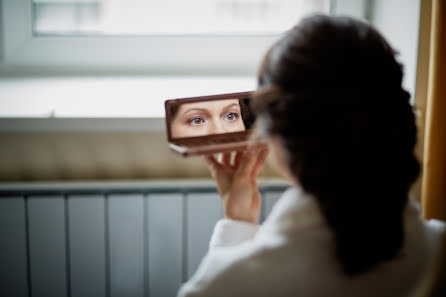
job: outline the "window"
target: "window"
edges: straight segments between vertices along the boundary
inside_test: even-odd
[[[281,32],[296,22],[305,13],[324,12],[328,14],[331,0],[193,0],[165,0],[161,1],[129,0],[4,0],[2,9],[4,28],[4,40],[5,44],[3,69],[15,69],[48,70],[62,72],[126,73],[163,74],[250,75],[254,75],[259,61],[268,47],[279,37]],[[265,24],[261,20],[261,14],[266,14],[269,21]],[[153,18],[145,17],[151,14]]]
[[[315,13],[329,13],[331,0],[145,0],[3,0],[1,10],[4,29],[4,57],[0,66],[0,75],[7,76],[0,83],[0,93],[7,95],[0,98],[0,117],[163,117],[163,99],[171,98],[251,90],[255,88],[255,73],[260,60],[266,50],[280,35],[306,14]]]
[[[147,118],[162,118],[164,114],[164,100],[167,99],[253,90],[256,86],[255,77],[237,76],[228,77],[220,76],[196,76],[192,77],[174,76],[130,76],[78,77],[73,77],[13,78],[6,78],[0,79],[0,117],[43,117],[62,118],[85,117],[99,118],[103,117],[126,118],[136,117]]]
[[[33,32],[38,35],[186,35],[190,34],[209,35],[241,35],[252,34],[256,35],[273,34],[280,34],[292,26],[305,15],[316,13],[328,13],[330,8],[330,0],[192,0],[188,1],[180,0],[168,0],[158,1],[136,0],[33,0]]]
[[[347,8],[349,15],[363,16],[366,9],[366,0],[145,0],[2,0],[0,8],[2,27],[0,34],[2,46],[0,69],[0,93],[5,95],[0,97],[0,117],[140,117],[159,118],[163,116],[163,101],[167,98],[181,97],[251,90],[255,88],[255,75],[259,62],[267,49],[286,30],[296,23],[305,15],[313,13],[340,13]]]

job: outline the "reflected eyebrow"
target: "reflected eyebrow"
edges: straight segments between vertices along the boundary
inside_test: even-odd
[[[235,103],[231,103],[233,104],[230,104],[223,108],[222,110],[226,110],[232,108],[233,106],[241,108],[240,107],[240,105]]]
[[[189,109],[184,112],[183,111],[183,115],[188,114],[186,113],[197,112],[201,112],[208,113],[210,112],[206,109],[200,108],[192,108],[190,109]]]

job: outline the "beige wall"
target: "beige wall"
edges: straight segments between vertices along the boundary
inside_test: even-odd
[[[7,132],[1,132],[0,137],[0,181],[68,180],[138,179],[161,178],[198,178],[209,177],[208,171],[203,161],[199,158],[185,159],[169,151],[164,132]],[[261,174],[266,177],[276,177],[268,162]]]

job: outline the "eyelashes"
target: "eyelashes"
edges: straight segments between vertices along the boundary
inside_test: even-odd
[[[200,117],[194,117],[192,118],[187,120],[186,123],[190,125],[195,126],[202,125],[204,122],[205,121],[204,118]]]
[[[225,115],[224,120],[231,121],[235,121],[241,116],[237,113],[233,112],[229,112],[229,113]]]
[[[200,126],[207,122],[208,120],[206,117],[202,116],[194,116],[186,120],[186,124],[190,125],[191,126]],[[237,121],[240,117],[240,114],[236,112],[229,112],[224,115],[223,120],[229,122],[233,122]]]

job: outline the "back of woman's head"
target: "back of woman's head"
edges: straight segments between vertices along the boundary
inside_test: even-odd
[[[391,259],[397,254],[403,244],[403,210],[406,204],[410,185],[418,177],[419,165],[412,152],[416,141],[416,130],[413,111],[409,101],[410,95],[401,87],[402,77],[402,67],[395,59],[395,52],[378,32],[365,23],[345,17],[314,16],[306,19],[292,29],[270,49],[263,62],[259,74],[259,88],[254,99],[254,106],[265,123],[267,135],[279,136],[286,152],[289,169],[305,190],[315,196],[328,224],[334,232],[337,256],[344,271],[350,275],[358,274],[371,268],[380,262]]]

